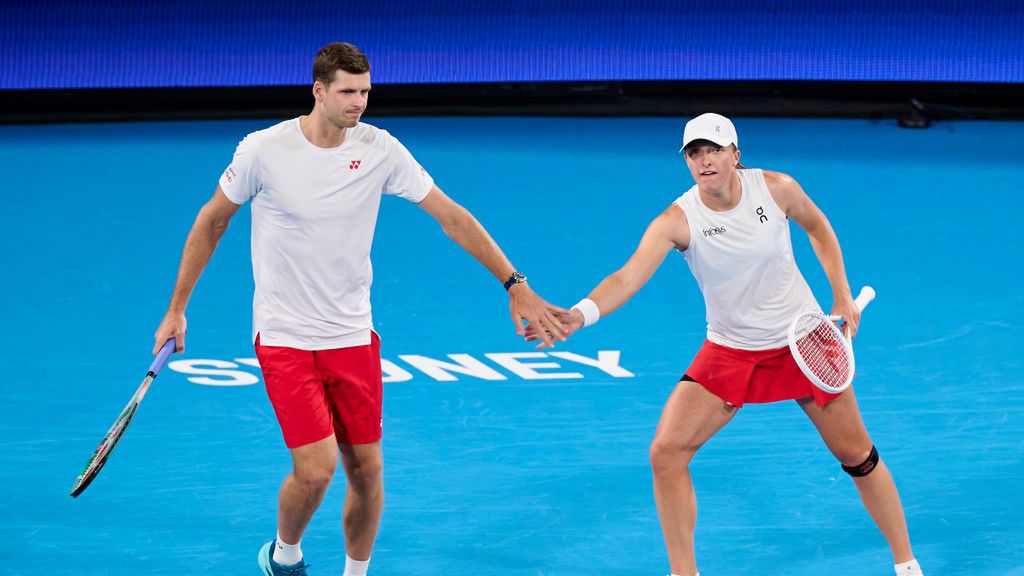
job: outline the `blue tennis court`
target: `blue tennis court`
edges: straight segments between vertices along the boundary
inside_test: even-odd
[[[0,126],[4,329],[0,334],[1,421],[0,546],[8,575],[257,574],[256,552],[274,534],[277,490],[291,463],[260,381],[249,337],[252,293],[247,208],[235,218],[190,302],[187,350],[158,377],[126,436],[96,482],[75,501],[67,493],[89,454],[142,378],[191,222],[244,135],[277,120]],[[385,358],[385,509],[371,574],[502,575],[666,574],[668,566],[652,495],[647,449],[664,402],[704,338],[704,304],[681,256],[671,254],[656,276],[626,307],[551,351],[537,352],[514,336],[502,286],[443,234],[431,217],[404,200],[386,198],[374,244],[374,315]],[[744,164],[792,174],[830,217],[842,244],[852,286],[873,284],[879,295],[861,321],[856,387],[864,418],[901,491],[915,553],[929,575],[1024,575],[1024,505],[1016,496],[1024,481],[1024,279],[1020,174],[1024,171],[1024,123],[989,121],[942,122],[927,130],[901,130],[892,120],[737,119]],[[366,121],[392,131],[448,193],[472,211],[544,298],[566,307],[627,259],[649,221],[693,183],[677,153],[683,120],[660,118],[373,118]],[[699,453],[692,469],[699,501],[696,552],[702,575],[892,574],[888,548],[861,505],[856,491],[796,404],[749,405]],[[340,473],[302,542],[313,575],[341,574],[344,558],[340,514],[345,477]],[[825,307],[829,287],[803,232],[794,231],[798,264]]]

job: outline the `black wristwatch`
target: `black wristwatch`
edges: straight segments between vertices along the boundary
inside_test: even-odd
[[[527,279],[526,276],[519,272],[515,270],[510,276],[508,280],[504,283],[504,287],[507,292],[514,284],[524,283]]]

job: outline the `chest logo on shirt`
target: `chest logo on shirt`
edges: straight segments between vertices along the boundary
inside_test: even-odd
[[[759,206],[756,210],[756,213],[759,217],[761,223],[764,223],[768,221],[768,219],[764,212],[764,208]]]
[[[704,236],[709,237],[718,235],[726,233],[726,229],[724,226],[718,227],[720,226],[716,226],[708,229],[703,229],[702,231]]]
[[[352,160],[349,165],[349,169],[352,170],[358,170],[360,166],[361,162],[361,160]]]

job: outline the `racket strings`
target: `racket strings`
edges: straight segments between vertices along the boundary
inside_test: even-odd
[[[818,317],[805,319],[797,328],[795,333],[797,337],[796,343],[797,351],[810,371],[826,385],[835,388],[842,388],[848,380],[850,375],[850,359],[844,342],[832,324]]]

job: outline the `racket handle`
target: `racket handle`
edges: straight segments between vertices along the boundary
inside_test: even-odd
[[[859,310],[863,311],[870,302],[875,298],[876,294],[875,290],[870,286],[864,286],[856,298],[855,303]]]
[[[176,339],[173,337],[167,340],[156,356],[149,368],[149,373],[150,371],[155,377],[165,365],[170,355],[174,351],[176,344]]]

